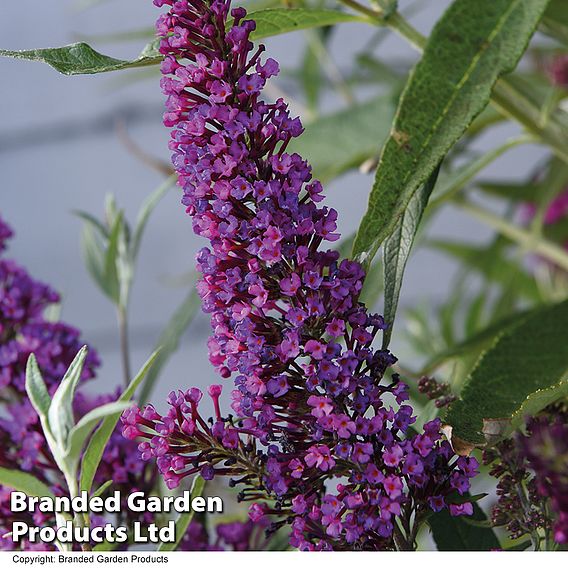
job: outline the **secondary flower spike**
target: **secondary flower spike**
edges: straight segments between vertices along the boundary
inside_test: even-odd
[[[209,341],[210,360],[223,378],[234,377],[233,409],[239,418],[224,418],[219,411],[219,386],[210,387],[217,418],[208,424],[201,416],[198,407],[202,394],[197,388],[169,395],[170,411],[162,417],[152,406],[127,411],[123,417],[125,436],[145,439],[139,446],[144,459],[155,457],[170,488],[197,471],[207,480],[218,474],[231,475],[233,484],[243,484],[241,499],[254,502],[250,510],[251,520],[274,519],[270,531],[291,524],[291,545],[303,549],[387,549],[412,547],[420,521],[428,511],[449,507],[452,514],[472,514],[472,503],[453,503],[454,495],[466,493],[477,465],[473,458],[457,458],[439,433],[439,420],[426,424],[423,432],[411,437],[409,427],[415,420],[404,382],[388,370],[396,360],[390,352],[373,348],[374,339],[385,327],[382,316],[369,314],[359,300],[365,274],[361,266],[321,246],[338,239],[335,210],[322,206],[322,185],[312,178],[310,165],[297,154],[286,152],[290,140],[303,132],[300,120],[291,116],[282,98],[270,104],[259,98],[266,81],[279,72],[274,59],[260,59],[265,46],[254,47],[249,38],[256,27],[241,7],[230,11],[230,2],[217,0],[155,0],[155,5],[171,7],[156,23],[164,57],[162,87],[167,97],[166,126],[172,127],[170,146],[188,214],[193,218],[194,231],[211,242],[196,258],[203,277],[198,286],[205,311],[211,314],[213,334]]]

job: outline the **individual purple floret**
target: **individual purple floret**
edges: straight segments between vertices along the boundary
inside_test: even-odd
[[[359,300],[365,274],[361,265],[321,246],[338,239],[335,210],[319,205],[323,199],[321,183],[313,179],[308,163],[297,154],[285,152],[291,139],[303,133],[300,119],[291,117],[283,99],[267,104],[259,96],[267,80],[278,73],[278,64],[272,59],[261,60],[264,45],[254,49],[249,37],[256,27],[241,7],[230,11],[230,2],[219,0],[156,0],[154,4],[171,6],[169,12],[159,18],[160,53],[164,54],[162,88],[167,96],[165,124],[173,129],[169,146],[195,232],[209,240],[211,246],[200,251],[196,260],[203,277],[198,286],[205,311],[211,315],[213,334],[209,341],[210,360],[223,378],[234,377],[233,408],[238,418],[223,417],[219,405],[220,385],[208,388],[217,414],[210,424],[198,412],[202,393],[196,388],[172,393],[168,400],[171,409],[163,416],[152,407],[127,411],[123,417],[125,437],[142,440],[140,448],[143,459],[155,458],[168,485],[173,488],[189,476],[199,472],[206,480],[218,475],[231,475],[233,485],[244,485],[239,498],[252,502],[251,520],[273,519],[269,533],[289,523],[292,546],[303,549],[385,549],[413,547],[417,527],[428,512],[450,506],[452,514],[470,514],[471,504],[453,506],[453,496],[466,493],[477,464],[474,459],[454,456],[449,444],[441,439],[439,420],[427,423],[423,432],[412,435],[413,413],[405,384],[389,369],[397,360],[389,351],[375,349],[372,342],[386,328],[382,316],[369,314]]]

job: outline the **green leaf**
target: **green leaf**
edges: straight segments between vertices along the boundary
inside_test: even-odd
[[[93,492],[92,496],[95,497],[102,496],[109,487],[114,483],[112,479],[110,479],[105,482],[98,487],[96,491]]]
[[[518,410],[511,416],[511,427],[517,427],[521,425],[527,416],[534,416],[544,408],[557,401],[568,397],[568,374],[559,382],[549,387],[540,389],[528,395]]]
[[[131,406],[131,403],[117,401],[95,408],[82,417],[69,433],[69,441],[66,455],[64,456],[71,462],[76,462],[79,460],[84,443],[102,419],[108,416],[116,417],[117,421],[122,412],[127,408]]]
[[[159,39],[153,39],[142,51],[137,58],[130,60],[117,59],[103,54],[97,51],[84,41],[60,47],[16,51],[10,50],[0,50],[0,56],[42,62],[48,64],[59,72],[66,75],[95,74],[133,68],[139,68],[157,64],[163,59],[163,55],[158,52]],[[348,22],[369,22],[368,18],[334,10],[311,9],[293,9],[278,8],[255,11],[248,15],[257,21],[257,28],[251,35],[251,39],[256,40],[293,31]]]
[[[67,446],[68,442],[68,435],[75,423],[73,409],[73,401],[75,390],[81,377],[84,364],[88,351],[85,345],[79,351],[71,363],[53,397],[48,414],[48,421],[50,430],[59,448],[64,451]]]
[[[36,356],[32,353],[28,359],[26,369],[26,392],[34,408],[40,417],[47,417],[51,403],[51,399],[37,363]]]
[[[187,512],[181,513],[175,522],[175,531],[176,539],[174,543],[161,543],[156,550],[159,552],[167,552],[176,550],[187,530],[194,516],[194,510]],[[199,474],[194,478],[191,490],[191,497],[194,498],[202,495],[205,485],[205,481]]]
[[[247,19],[253,19],[256,23],[256,29],[251,35],[251,40],[257,40],[294,31],[312,28],[320,27],[349,22],[371,22],[369,18],[335,10],[295,8],[294,9],[284,8],[272,8],[252,12],[247,15]]]
[[[105,417],[101,425],[94,433],[90,440],[82,459],[80,483],[80,489],[88,492],[91,490],[95,475],[103,455],[106,445],[112,434],[119,419],[119,415],[113,415]],[[150,357],[142,367],[120,397],[117,402],[128,402],[133,396],[136,390],[146,375],[158,356],[157,350]]]
[[[438,177],[439,166],[421,189],[414,194],[393,232],[385,242],[384,251],[384,318],[389,327],[384,331],[382,348],[386,349],[389,344],[395,319],[405,267],[423,214]]]
[[[104,263],[104,271],[103,275],[105,285],[104,290],[112,301],[117,305],[120,301],[120,286],[118,270],[119,244],[124,232],[124,221],[122,213],[118,213],[114,219],[109,238],[105,254]]]
[[[357,259],[368,264],[386,237],[391,234],[413,195],[431,174],[451,147],[464,133],[475,118],[489,102],[492,88],[500,76],[514,69],[546,7],[549,0],[456,0],[436,25],[428,41],[422,58],[411,75],[401,99],[391,134],[383,149],[367,211],[360,226],[354,246],[354,253]]]
[[[29,496],[42,497],[49,497],[54,498],[54,494],[47,485],[30,474],[22,471],[7,469],[0,466],[0,484],[25,493]]]
[[[505,330],[495,342],[493,346],[482,355],[465,383],[460,399],[450,406],[445,420],[452,428],[452,438],[473,445],[480,445],[487,441],[492,442],[501,438],[522,421],[527,413],[534,414],[564,394],[568,377],[568,325],[568,300],[561,303],[534,310],[517,324]]]
[[[478,505],[474,502],[474,514],[470,517],[452,517],[447,509],[429,516],[428,522],[438,551],[487,551],[500,548],[500,544],[492,528],[471,524],[470,519],[482,523],[487,522],[487,517]]]
[[[394,105],[392,97],[387,95],[372,100],[320,118],[307,125],[304,133],[290,142],[289,149],[306,157],[310,163],[316,178],[325,183],[354,167],[358,167],[366,160],[376,155],[380,143],[387,135],[394,112]]]
[[[108,298],[112,296],[112,290],[109,288],[105,279],[105,252],[101,242],[101,238],[91,223],[86,223],[83,228],[81,242],[82,250],[86,265],[89,273],[98,286]]]
[[[422,374],[429,374],[443,363],[451,359],[462,357],[481,350],[488,347],[497,337],[507,330],[517,325],[525,319],[530,312],[525,311],[508,316],[492,324],[480,331],[443,351],[436,354],[426,365],[422,370]]]
[[[568,12],[566,2],[565,0],[551,0],[545,13],[542,22],[542,28],[547,34],[568,45]]]
[[[21,51],[0,50],[0,56],[44,62],[61,73],[67,75],[94,74],[132,68],[142,67],[159,63],[163,57],[158,51],[158,41],[154,40],[147,45],[136,59],[130,61],[117,59],[100,53],[84,42],[75,43],[63,47],[25,50]]]
[[[75,211],[76,215],[83,220],[94,229],[95,229],[104,240],[108,240],[110,236],[109,232],[106,226],[94,216],[85,211]]]
[[[197,313],[200,306],[200,300],[196,291],[192,290],[179,308],[175,312],[166,325],[157,342],[157,347],[160,351],[156,359],[155,363],[149,371],[147,378],[142,388],[139,399],[141,403],[145,403],[148,399],[163,368],[172,354],[177,350],[181,337]]]

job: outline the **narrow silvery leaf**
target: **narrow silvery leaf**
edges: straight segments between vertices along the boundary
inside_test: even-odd
[[[71,463],[78,462],[85,442],[89,436],[104,417],[115,415],[117,419],[123,411],[132,404],[124,402],[112,402],[96,408],[92,410],[80,419],[70,432],[68,438],[67,452],[65,458]]]
[[[51,399],[37,363],[35,355],[31,354],[28,359],[26,369],[26,391],[32,405],[40,417],[43,416],[47,416],[51,403]]]
[[[105,255],[104,264],[104,289],[111,300],[117,305],[120,301],[120,285],[117,262],[119,251],[119,243],[122,236],[121,234],[124,229],[124,223],[122,213],[118,213],[114,219]]]
[[[74,425],[73,404],[74,393],[81,376],[86,356],[88,351],[86,346],[83,346],[70,365],[53,397],[52,401],[48,414],[48,422],[51,431],[59,448],[63,450],[66,448],[68,434]]]
[[[112,479],[110,479],[101,485],[93,492],[92,496],[94,497],[98,497],[102,496],[109,487],[114,483]]]
[[[110,234],[106,226],[102,222],[92,215],[85,211],[76,211],[75,214],[89,225],[99,233],[105,240],[109,238]]]
[[[28,496],[45,497],[54,497],[53,493],[47,485],[30,474],[22,471],[7,469],[0,466],[0,484],[4,486],[9,487],[16,490],[25,492]]]
[[[94,433],[90,440],[82,459],[81,468],[80,489],[90,491],[94,480],[95,475],[103,455],[106,446],[117,424],[119,417],[111,415],[104,418],[102,424]],[[155,351],[149,358],[134,378],[118,400],[118,402],[127,402],[132,398],[137,388],[144,378],[158,355],[159,351]]]

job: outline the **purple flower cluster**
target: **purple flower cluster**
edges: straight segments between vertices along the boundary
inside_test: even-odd
[[[291,545],[302,549],[389,548],[413,541],[415,527],[428,510],[438,511],[449,505],[453,514],[471,514],[471,504],[451,505],[452,495],[466,493],[477,465],[474,459],[454,456],[449,444],[441,439],[439,420],[428,423],[422,433],[410,435],[414,417],[408,400],[407,386],[388,370],[397,359],[389,352],[371,346],[385,326],[381,316],[369,314],[358,300],[365,275],[359,263],[341,259],[336,251],[319,249],[324,241],[337,241],[335,210],[317,205],[323,200],[321,183],[312,179],[310,167],[299,155],[285,152],[290,140],[303,132],[299,119],[291,117],[282,99],[271,104],[261,101],[260,94],[267,80],[279,71],[275,60],[260,61],[264,46],[254,49],[249,37],[256,27],[241,7],[230,11],[233,20],[227,28],[231,2],[222,0],[154,0],[158,6],[170,5],[170,11],[159,18],[160,51],[164,54],[162,87],[167,97],[166,125],[173,128],[170,147],[184,193],[183,201],[196,233],[210,240],[211,246],[200,251],[196,262],[203,277],[198,286],[205,311],[211,314],[213,334],[209,341],[210,360],[222,377],[235,376],[232,407],[238,418],[223,418],[219,405],[220,385],[209,387],[217,418],[208,424],[197,410],[202,394],[197,388],[170,394],[168,414],[160,415],[152,406],[127,411],[123,417],[125,437],[144,439],[139,446],[144,459],[155,458],[168,486],[175,487],[185,478],[198,472],[207,480],[216,475],[231,475],[233,484],[245,484],[240,497],[252,502],[251,519],[276,516],[272,530],[288,522],[292,527]],[[258,503],[267,494],[277,505]]]
[[[518,433],[515,437],[502,441],[494,448],[484,450],[484,462],[491,465],[490,474],[498,479],[497,492],[499,499],[492,512],[493,525],[506,527],[512,538],[519,538],[524,535],[530,535],[536,547],[542,538],[539,533],[547,535],[551,534],[554,541],[560,544],[568,544],[568,409],[560,403],[547,407],[538,417],[528,420],[525,433]]]
[[[45,308],[59,300],[58,294],[45,284],[33,280],[27,271],[11,260],[0,258],[0,387],[2,391],[2,408],[0,412],[0,467],[26,471],[50,486],[55,494],[65,494],[65,484],[46,443],[38,416],[25,395],[25,368],[29,354],[34,353],[49,389],[54,390],[83,343],[78,330],[64,323],[47,321],[44,316]],[[132,491],[151,491],[155,476],[150,466],[140,460],[135,444],[125,439],[118,428],[112,436],[96,475],[95,484],[99,485],[112,478],[114,489],[122,490],[125,498]],[[33,515],[13,514],[9,509],[9,489],[0,486],[0,549],[15,547],[10,538],[5,536],[14,520],[22,520],[37,525],[53,524],[54,518],[40,512]],[[75,411],[77,420],[93,408],[116,399],[119,394],[88,397],[79,393],[75,402]],[[83,372],[82,381],[94,377],[99,361],[96,351],[90,349]],[[11,229],[0,219],[0,251],[5,250],[5,241],[13,235]],[[26,543],[25,550],[52,549],[50,546]],[[150,520],[144,516],[135,520]],[[118,521],[134,520],[129,517]]]
[[[37,360],[49,389],[54,389],[82,345],[79,331],[65,323],[48,321],[45,317],[45,308],[60,301],[59,295],[49,286],[32,278],[27,271],[12,260],[1,257],[0,262],[0,387],[14,393],[23,394],[25,387],[25,370],[27,359],[31,353],[35,353]],[[88,355],[82,378],[86,380],[94,376],[94,370],[99,364],[96,352],[92,350]],[[6,240],[13,234],[10,228],[0,219],[0,252],[4,251]]]
[[[519,441],[529,466],[535,472],[535,483],[539,495],[550,500],[550,508],[556,516],[553,528],[554,540],[561,544],[568,544],[568,412],[562,411],[553,415],[552,419],[543,417],[531,420],[528,425],[529,435],[519,437]]]

